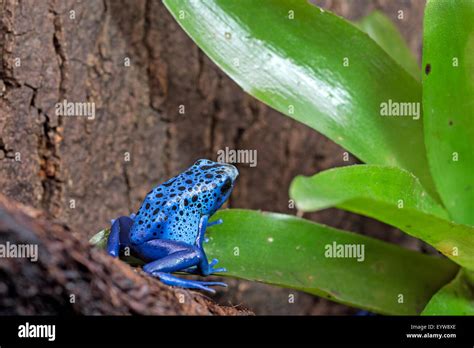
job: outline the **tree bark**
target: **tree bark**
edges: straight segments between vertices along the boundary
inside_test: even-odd
[[[37,258],[17,258],[12,256],[4,258],[0,264],[0,315],[16,314],[23,315],[51,314],[120,315],[134,314],[159,315],[249,315],[250,311],[233,307],[219,306],[201,293],[166,286],[138,269],[133,269],[122,261],[109,257],[104,251],[91,247],[76,231],[72,231],[63,225],[49,221],[43,212],[15,203],[0,194],[0,244],[19,246],[37,246],[38,253]]]
[[[234,207],[268,210],[296,214],[289,203],[288,188],[291,179],[298,174],[309,175],[328,168],[356,163],[354,156],[347,162],[343,161],[344,150],[313,130],[272,110],[246,94],[211,62],[179,27],[159,0],[84,1],[68,0],[0,0],[0,187],[2,193],[29,206],[41,209],[85,240],[109,224],[111,218],[136,211],[145,195],[153,186],[178,173],[199,158],[216,159],[217,151],[225,148],[258,150],[258,165],[254,168],[239,164],[240,178],[228,205]],[[354,18],[376,9],[385,10],[410,40],[411,47],[420,51],[423,1],[397,3],[382,1],[314,1],[340,14]],[[369,219],[337,210],[331,209],[308,217],[333,226],[379,237],[418,249],[420,244],[396,230]],[[54,105],[65,100],[95,103],[96,113],[94,120],[83,117],[57,117]],[[246,287],[245,301],[257,307],[262,298],[259,293],[263,291],[266,299],[286,299],[289,291],[256,285]],[[284,309],[285,313],[321,312],[313,309],[313,298],[301,295],[302,303]],[[234,289],[221,300],[235,302],[240,291],[236,280]],[[398,8],[405,10],[407,19],[396,22]],[[274,313],[279,311],[265,305],[257,312]],[[340,314],[346,307],[333,305]],[[331,313],[323,303],[323,313]]]

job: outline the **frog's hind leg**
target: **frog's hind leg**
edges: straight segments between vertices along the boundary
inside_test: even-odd
[[[120,247],[125,246],[129,244],[129,235],[130,229],[133,223],[133,218],[126,216],[122,216],[112,221],[111,231],[108,238],[107,243],[107,250],[108,254],[114,257],[119,257]]]
[[[155,275],[158,278],[164,283],[171,286],[176,286],[184,288],[199,289],[213,293],[217,292],[214,290],[208,286],[220,286],[227,287],[227,284],[220,282],[214,282],[200,281],[185,279],[180,278],[168,273],[160,272],[156,272]]]
[[[209,282],[183,279],[173,275],[171,273],[185,270],[197,265],[202,261],[203,253],[196,247],[191,246],[177,251],[144,265],[143,270],[147,273],[159,279],[164,283],[171,286],[176,286],[185,288],[200,289],[214,293],[216,291],[208,287],[211,286],[228,286],[224,283],[220,282]]]

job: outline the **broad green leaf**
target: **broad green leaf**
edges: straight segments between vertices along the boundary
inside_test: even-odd
[[[301,0],[165,0],[164,3],[181,26],[207,55],[248,93],[281,112],[317,130],[345,148],[366,163],[399,166],[416,174],[431,193],[435,191],[429,172],[424,144],[421,116],[421,85],[366,34],[344,19]],[[403,107],[413,107],[409,116],[380,116],[386,111],[394,111],[396,103],[410,103]]]
[[[441,199],[455,222],[474,225],[474,1],[470,0],[428,1],[425,11],[424,27],[423,64],[425,71],[423,75],[423,97],[425,140],[432,174]]]
[[[290,195],[295,201],[297,208],[303,211],[314,211],[328,208],[333,206],[374,218],[396,227],[415,237],[420,239],[430,244],[457,263],[474,270],[474,228],[469,226],[454,223],[448,220],[447,213],[423,188],[417,178],[408,172],[399,168],[369,165],[356,165],[324,171],[311,177],[297,176],[291,184]]]
[[[226,267],[228,271],[222,275],[267,283],[303,291],[339,302],[380,313],[400,315],[405,314],[411,315],[420,313],[434,293],[456,275],[457,267],[448,260],[416,253],[375,239],[353,233],[342,231],[292,216],[255,211],[231,209],[218,212],[215,217],[223,219],[225,223],[208,228],[209,243],[204,245],[208,259],[219,258],[219,266]],[[358,245],[364,248],[363,257],[355,258],[327,258],[328,249],[335,244],[340,245]],[[404,295],[404,303],[399,303],[399,293]],[[100,238],[106,238],[106,233]]]
[[[218,212],[216,217],[224,220],[223,224],[209,228],[210,243],[205,247],[209,258],[218,258],[222,266],[228,269],[227,275],[255,281],[263,282],[300,290],[339,302],[380,313],[393,314],[418,314],[434,292],[454,277],[457,267],[446,259],[432,257],[404,249],[394,245],[354,233],[339,230],[289,215],[232,209]],[[328,251],[334,244],[339,245],[357,245],[364,246],[364,259],[360,262],[355,258],[334,258],[326,257]],[[404,304],[398,303],[399,293],[404,295]]]
[[[474,315],[474,274],[463,269],[461,269],[455,279],[445,286],[437,293],[433,297],[423,311],[421,315]]]
[[[421,72],[415,57],[398,30],[389,18],[379,11],[374,11],[354,24],[365,32],[380,46],[399,64],[414,77],[418,82],[421,78]]]

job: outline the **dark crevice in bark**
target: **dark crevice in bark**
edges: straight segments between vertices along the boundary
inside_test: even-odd
[[[5,90],[3,91],[3,95],[6,95],[12,89],[20,87],[21,83],[15,78],[14,71],[14,64],[13,57],[11,56],[15,42],[14,24],[15,16],[15,3],[11,0],[6,0],[0,4],[1,27],[2,35],[0,35],[0,51],[1,55],[0,74],[0,79],[3,80]]]
[[[0,160],[7,159],[12,159],[15,157],[14,154],[14,150],[12,149],[7,148],[7,147],[2,138],[0,138]]]
[[[40,177],[43,194],[41,198],[41,206],[54,216],[58,216],[61,210],[60,205],[63,189],[62,181],[60,177],[61,160],[59,149],[59,139],[61,136],[62,124],[63,122],[60,116],[56,115],[57,119],[56,125],[53,124],[52,119],[53,115],[49,115],[36,106],[36,101],[37,89],[30,86],[33,90],[33,95],[31,101],[31,106],[37,109],[38,117],[43,117],[42,132],[38,142],[38,154],[40,158]],[[54,10],[55,4],[51,2],[49,11],[53,16],[54,34],[53,32],[52,43],[58,63],[59,75],[57,102],[61,102],[65,98],[67,85],[67,56],[63,42],[64,40],[62,22],[60,15]]]

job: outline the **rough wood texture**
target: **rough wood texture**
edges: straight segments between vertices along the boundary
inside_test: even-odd
[[[283,116],[248,96],[216,67],[192,42],[173,20],[159,0],[84,1],[66,0],[0,0],[0,191],[6,195],[31,206],[43,209],[72,230],[78,231],[84,240],[108,224],[111,218],[135,211],[150,187],[179,172],[198,158],[216,158],[216,151],[227,146],[232,149],[257,149],[258,167],[239,166],[240,179],[230,202],[231,206],[294,213],[288,206],[288,186],[295,174],[307,174],[356,161],[344,162],[342,149],[314,131]],[[423,1],[328,1],[314,1],[348,18],[356,18],[377,8],[386,12],[401,29],[413,49],[420,50]],[[243,301],[260,313],[341,313],[347,310],[342,306],[318,306],[319,301],[302,294],[298,303],[288,307],[288,291],[259,285],[239,287],[237,280],[234,287],[221,301]],[[333,209],[308,216],[333,226],[373,235],[418,249],[420,244],[393,229],[368,219]],[[95,102],[96,116],[93,121],[82,117],[58,117],[55,113],[55,103],[65,100],[76,102]],[[406,16],[403,21],[396,21],[397,9],[404,9]],[[263,291],[267,300],[276,305],[261,304]],[[180,106],[184,106],[185,114],[178,113]]]
[[[26,258],[4,258],[0,264],[0,315],[11,314],[29,315],[36,314],[82,314],[91,315],[106,314],[119,315],[134,314],[157,315],[247,315],[252,312],[242,309],[220,306],[200,293],[181,289],[170,288],[139,270],[135,270],[123,262],[109,257],[104,251],[92,248],[78,234],[59,224],[52,223],[46,219],[43,212],[13,202],[0,194],[0,243],[4,244],[9,243],[17,245],[38,245],[38,258],[35,263]]]

